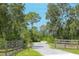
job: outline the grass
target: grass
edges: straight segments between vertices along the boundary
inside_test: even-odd
[[[43,55],[38,52],[30,48],[31,49],[25,49],[20,52],[17,53],[16,56],[41,56]]]
[[[62,50],[73,53],[75,54],[79,54],[79,50],[77,49],[73,49],[67,48],[63,48]]]

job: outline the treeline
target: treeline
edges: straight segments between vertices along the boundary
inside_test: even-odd
[[[8,2],[7,4],[3,3],[5,4],[0,4],[0,43],[1,41],[1,40],[5,40],[9,41],[14,40],[23,40],[26,46],[32,42],[35,41],[40,41],[38,40],[33,40],[37,38],[39,34],[38,35],[38,31],[34,30],[35,29],[33,25],[34,23],[38,22],[40,18],[39,14],[38,14],[35,12],[30,12],[27,14],[24,13],[25,8],[25,4],[17,3],[19,4],[15,3],[9,4]],[[31,25],[31,29],[28,29],[29,22]]]
[[[0,4],[0,39],[9,41],[10,39],[10,41],[13,40],[23,40],[25,44],[26,45],[30,43],[42,40],[49,40],[51,43],[51,41],[53,38],[54,36],[54,38],[63,39],[79,39],[79,4],[64,4],[66,3],[53,4],[49,3],[47,7],[46,18],[48,21],[48,23],[47,24],[40,27],[40,31],[39,32],[35,26],[34,28],[34,23],[35,23],[39,22],[41,18],[38,13],[34,12],[30,12],[27,14],[24,13],[25,11],[24,12],[25,8],[25,4],[18,4],[20,3],[16,4],[18,3],[14,4],[15,3],[11,4],[7,4],[3,3],[5,4]],[[28,27],[30,23],[31,27],[30,30]]]
[[[20,39],[20,33],[22,26],[22,25],[24,21],[23,17],[24,17],[22,9],[23,10],[24,9],[24,5],[22,4],[0,4],[0,38],[5,38],[3,39],[9,40]]]
[[[49,2],[47,11],[46,15],[46,19],[49,20],[49,21],[46,26],[47,30],[45,31],[48,32],[48,33],[56,38],[61,39],[79,39],[79,4],[74,4],[62,3],[54,4],[50,3]]]

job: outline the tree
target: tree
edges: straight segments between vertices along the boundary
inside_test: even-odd
[[[77,4],[74,6],[70,5],[72,4],[68,4],[62,3],[64,4],[59,3],[61,4],[48,4],[48,8],[46,16],[46,19],[50,20],[47,24],[48,29],[50,33],[52,33],[54,37],[62,39],[78,39],[78,35],[79,27],[78,28],[79,24],[78,21],[79,23],[79,13],[78,8],[79,10],[79,5]]]
[[[20,37],[20,28],[22,24],[23,18],[24,18],[23,15],[24,17],[23,12],[24,4],[0,4],[0,9],[1,7],[0,12],[1,12],[0,15],[0,26],[1,30],[0,34],[1,32],[5,34],[4,35],[2,34],[0,35],[5,36],[6,41],[7,40],[19,39]]]
[[[8,14],[8,18],[9,18],[9,28],[8,29],[10,29],[10,30],[7,35],[10,34],[10,36],[9,37],[7,36],[9,40],[9,38],[11,39],[20,39],[20,31],[21,31],[21,27],[24,20],[23,10],[24,10],[24,4],[8,4],[8,7],[7,8],[8,8],[8,13],[7,14]],[[10,38],[11,37],[11,38]]]
[[[40,31],[37,30],[37,27],[34,26],[32,29],[33,36],[34,40],[32,41],[37,42],[41,41],[40,40],[40,35],[41,35]]]
[[[21,31],[21,29],[24,18],[23,12],[24,6],[24,4],[0,4],[0,39],[1,37],[0,41],[1,39],[4,40],[5,38],[5,41],[18,40],[23,39],[20,37]],[[7,42],[2,43],[4,44]]]
[[[24,44],[24,48],[29,48],[29,46],[27,45],[31,44],[30,40],[31,42],[30,32],[28,28],[24,25],[22,28],[21,35],[22,39],[23,37]]]
[[[66,28],[68,32],[68,35],[69,39],[77,39],[77,36],[78,24],[79,26],[78,22],[79,22],[78,18],[77,9],[77,4],[73,9],[73,7],[69,9],[69,17],[66,23]]]
[[[30,13],[26,14],[24,19],[28,21],[30,23],[31,27],[31,36],[32,42],[34,40],[33,33],[33,27],[34,23],[38,22],[40,18],[39,14],[38,14],[34,12],[28,12]]]
[[[52,31],[50,32],[54,34],[52,35],[55,36],[57,35],[57,30],[59,29],[60,23],[60,10],[57,4],[48,4],[48,10],[46,14],[46,19],[51,20],[49,22],[50,30],[48,31]],[[52,27],[51,28],[51,26],[52,26]]]

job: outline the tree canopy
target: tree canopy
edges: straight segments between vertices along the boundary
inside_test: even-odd
[[[61,3],[59,4],[48,4],[48,9],[46,15],[46,19],[50,20],[47,24],[48,29],[51,34],[55,37],[57,38],[70,39],[78,39],[79,34],[78,33],[79,28],[79,24],[78,21],[79,23],[78,15],[79,17],[78,12],[78,10],[79,6],[78,8],[79,4],[75,5],[74,7],[69,4]]]

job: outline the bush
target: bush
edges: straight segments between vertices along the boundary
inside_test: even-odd
[[[55,38],[52,36],[48,36],[47,38],[47,42],[50,43],[54,43]]]
[[[47,36],[43,36],[42,39],[41,37],[42,41],[47,41],[49,43],[54,43],[55,38],[54,37],[50,35],[45,35]]]

